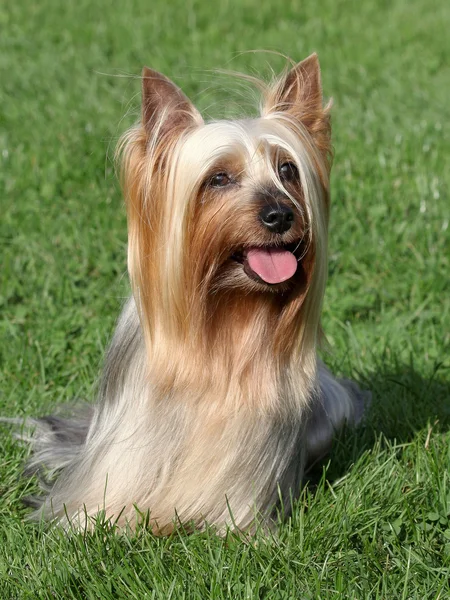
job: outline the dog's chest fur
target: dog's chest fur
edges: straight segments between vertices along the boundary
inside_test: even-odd
[[[240,528],[248,528],[258,513],[266,516],[281,504],[288,513],[290,490],[299,488],[305,460],[304,421],[298,412],[292,415],[264,414],[244,406],[226,411],[227,398],[214,397],[214,390],[210,390],[211,397],[195,398],[192,390],[186,390],[185,397],[159,397],[146,373],[146,354],[135,306],[131,299],[124,310],[108,355],[101,393],[100,408],[93,419],[86,443],[91,449],[87,465],[86,458],[74,464],[68,477],[73,485],[73,504],[66,507],[70,515],[76,513],[83,503],[90,515],[98,511],[98,497],[105,498],[105,509],[108,514],[120,514],[123,521],[135,519],[135,506],[151,507],[151,519],[156,521],[157,530],[164,531],[171,527],[176,506],[176,513],[182,523],[194,522],[198,528],[205,521],[214,524],[233,523]],[[87,469],[90,473],[89,486],[80,484]],[[137,406],[137,398],[145,405]],[[209,393],[202,387],[202,394]]]

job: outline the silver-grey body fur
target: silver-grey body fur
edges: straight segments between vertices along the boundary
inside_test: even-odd
[[[74,524],[86,526],[86,516],[94,516],[102,509],[119,523],[134,521],[135,504],[140,510],[148,510],[162,532],[168,529],[176,514],[182,522],[191,521],[199,528],[207,521],[220,527],[231,523],[240,528],[250,528],[256,509],[261,516],[270,517],[281,500],[287,513],[290,508],[290,498],[299,492],[305,466],[323,456],[329,448],[335,432],[346,421],[355,424],[362,416],[365,395],[352,382],[336,380],[320,362],[318,371],[320,393],[315,394],[303,414],[292,414],[289,419],[273,416],[252,418],[248,415],[231,414],[227,422],[215,422],[213,411],[209,417],[214,437],[214,448],[202,449],[202,440],[212,432],[203,432],[204,419],[199,420],[195,406],[165,399],[164,403],[152,401],[152,383],[145,378],[145,363],[147,356],[134,300],[130,299],[123,310],[108,353],[96,409],[86,407],[72,419],[53,417],[35,421],[34,452],[29,467],[35,470],[45,469],[58,476],[55,484],[47,488],[37,513],[67,524],[67,515]]]

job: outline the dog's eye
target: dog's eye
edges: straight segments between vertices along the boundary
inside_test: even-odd
[[[224,187],[231,184],[233,182],[228,174],[224,172],[220,172],[213,175],[207,182],[210,187],[219,188]]]
[[[278,171],[279,176],[282,181],[293,182],[298,181],[299,177],[298,169],[294,163],[290,162],[285,162],[279,166]]]

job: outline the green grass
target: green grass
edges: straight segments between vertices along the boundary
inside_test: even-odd
[[[111,159],[116,139],[138,114],[139,84],[135,77],[145,63],[173,77],[205,112],[215,115],[231,113],[240,102],[247,108],[240,85],[212,71],[221,67],[264,74],[284,64],[276,55],[241,53],[250,49],[275,49],[300,60],[315,49],[321,59],[325,93],[334,98],[334,163],[329,279],[323,320],[332,351],[325,358],[335,372],[356,378],[373,391],[373,405],[366,427],[340,437],[322,473],[317,473],[298,503],[292,518],[272,537],[218,539],[210,532],[156,540],[144,530],[135,537],[111,534],[104,526],[85,538],[27,522],[21,498],[36,489],[36,484],[19,479],[27,451],[13,442],[8,427],[0,428],[0,598],[302,599],[450,599],[450,374],[449,110],[450,7],[445,0],[343,1],[272,2],[268,0],[192,0],[108,2],[104,0],[5,2],[0,7],[0,383],[0,413],[5,416],[40,415],[75,397],[90,398],[122,298],[127,295],[125,214]]]

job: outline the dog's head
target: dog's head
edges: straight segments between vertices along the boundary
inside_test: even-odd
[[[175,84],[161,74],[145,67],[143,73],[142,122],[125,135],[123,171],[129,223],[129,270],[147,334],[151,337],[158,328],[164,327],[168,336],[190,335],[204,323],[213,320],[223,298],[235,319],[240,304],[253,311],[265,305],[280,324],[282,313],[289,316],[290,323],[301,309],[308,319],[310,329],[317,332],[326,274],[328,204],[328,182],[330,162],[330,128],[328,107],[323,107],[319,65],[315,54],[286,72],[264,91],[260,118],[245,120],[204,122],[198,111]]]

